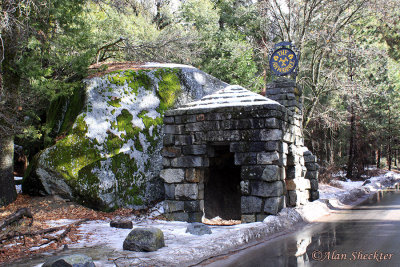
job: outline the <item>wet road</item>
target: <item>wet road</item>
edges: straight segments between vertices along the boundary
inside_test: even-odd
[[[336,210],[334,214],[324,217],[320,222],[309,225],[289,235],[283,236],[221,258],[207,265],[209,267],[219,267],[230,266],[234,267],[283,266],[400,266],[400,192],[389,191],[379,194],[366,203],[351,210]]]

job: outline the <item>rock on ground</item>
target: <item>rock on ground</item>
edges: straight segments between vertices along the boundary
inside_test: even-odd
[[[53,257],[46,261],[42,266],[43,267],[95,267],[95,265],[90,257],[87,256],[82,254],[72,254],[74,255],[61,256]]]
[[[131,231],[124,241],[123,245],[123,249],[126,250],[136,251],[143,252],[148,252],[155,251],[165,246],[164,238],[164,234],[160,229],[153,227],[149,227],[145,228],[137,228]]]
[[[110,226],[116,228],[127,229],[131,229],[133,228],[133,224],[132,221],[128,220],[113,220],[110,222]]]
[[[193,223],[189,224],[186,230],[186,233],[189,233],[193,235],[197,235],[212,234],[211,228],[208,226],[204,224],[200,223]]]

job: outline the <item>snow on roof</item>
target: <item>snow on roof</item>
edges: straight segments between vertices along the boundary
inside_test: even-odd
[[[213,94],[208,95],[197,101],[191,102],[177,109],[181,110],[201,108],[231,107],[232,106],[240,106],[259,105],[272,104],[281,105],[275,101],[250,91],[238,85],[231,85],[220,90]]]

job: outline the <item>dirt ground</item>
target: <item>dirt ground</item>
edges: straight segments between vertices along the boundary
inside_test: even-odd
[[[82,206],[73,202],[69,202],[56,196],[32,197],[27,195],[19,194],[17,200],[8,206],[0,208],[0,223],[21,208],[29,208],[33,216],[33,223],[31,218],[25,218],[2,229],[0,233],[0,264],[5,264],[8,262],[35,254],[60,248],[64,245],[79,241],[79,236],[77,230],[77,226],[72,226],[66,231],[68,225],[52,232],[40,234],[34,234],[45,229],[55,228],[47,223],[50,220],[58,220],[65,219],[78,221],[83,219],[88,220],[99,220],[112,219],[116,217],[123,217],[138,213],[140,212],[129,209],[119,209],[111,213],[96,211]]]

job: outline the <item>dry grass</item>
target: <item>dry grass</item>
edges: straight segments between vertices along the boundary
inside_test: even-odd
[[[89,68],[89,74],[87,78],[99,77],[114,71],[125,70],[131,70],[150,69],[154,69],[152,68],[148,68],[141,66],[141,65],[145,64],[142,62],[114,62],[110,63],[102,63],[91,65]]]

